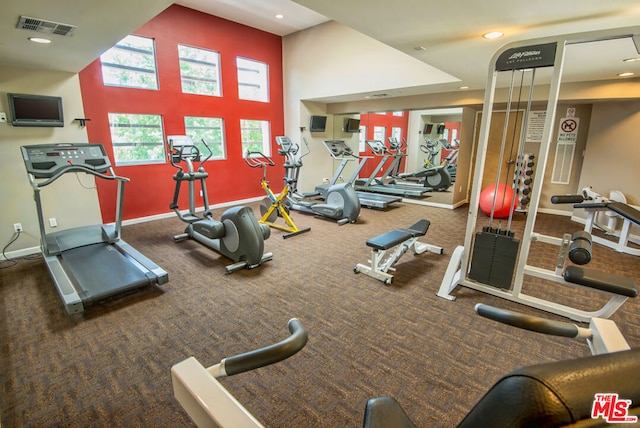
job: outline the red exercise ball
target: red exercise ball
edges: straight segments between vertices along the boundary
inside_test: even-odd
[[[494,218],[506,218],[513,212],[514,208],[512,204],[514,190],[512,188],[501,183],[497,187],[497,192],[495,191],[496,187],[494,184],[486,187],[481,191],[479,205],[482,212],[488,216],[490,216],[494,198],[495,197]]]

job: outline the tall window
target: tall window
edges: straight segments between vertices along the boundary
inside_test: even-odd
[[[391,137],[395,137],[399,143],[400,142],[402,141],[402,128],[400,127],[392,127],[391,133]]]
[[[359,139],[359,152],[361,153],[366,151],[366,134],[367,128],[364,124],[360,126]]]
[[[223,120],[220,118],[196,117],[184,117],[186,133],[194,141],[204,155],[208,155],[208,151],[203,147],[202,140],[204,140],[212,153],[212,159],[225,159],[225,150],[224,137]]]
[[[164,140],[163,136],[162,119],[161,115],[108,113],[115,161],[116,165],[129,165],[138,164],[161,163],[165,161]]]
[[[376,140],[383,141],[381,142],[385,143],[386,127],[382,126],[374,126],[373,133],[373,139]]]
[[[157,90],[158,88],[154,43],[153,39],[139,36],[129,35],[123,39],[101,56],[103,83],[109,86],[118,86]]]
[[[238,87],[239,99],[265,102],[269,102],[268,73],[267,63],[265,63],[243,58],[237,58],[236,60],[238,79]]]
[[[270,135],[269,122],[260,120],[251,120],[241,119],[240,121],[242,145],[243,156],[246,156],[247,151],[257,151],[262,153],[267,156],[270,156]]]
[[[216,96],[221,96],[220,74],[219,63],[219,53],[213,51],[181,45],[178,45],[179,60],[182,86],[182,92],[186,93]]]

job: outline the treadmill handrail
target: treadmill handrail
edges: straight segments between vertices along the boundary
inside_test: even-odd
[[[39,188],[44,187],[52,183],[66,173],[77,172],[82,172],[93,175],[106,180],[117,180],[125,182],[131,181],[129,178],[115,175],[112,169],[109,169],[112,175],[107,175],[96,171],[90,167],[83,165],[71,164],[67,167],[61,169],[52,176],[46,180],[41,182],[36,182],[35,176],[29,172],[29,176],[32,186],[35,188]]]

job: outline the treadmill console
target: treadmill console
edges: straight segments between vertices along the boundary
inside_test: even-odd
[[[91,168],[95,171],[101,173],[108,171],[112,166],[102,144],[74,143],[68,144],[51,144],[22,146],[21,149],[27,172],[37,178],[50,178],[70,167],[79,165]]]
[[[326,140],[322,142],[330,153],[332,157],[337,158],[341,158],[345,156],[354,156],[352,149],[348,146],[344,140]]]

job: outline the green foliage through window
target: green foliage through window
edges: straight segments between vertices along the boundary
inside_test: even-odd
[[[161,163],[165,161],[164,141],[162,123],[162,117],[158,115],[132,114],[109,113],[109,122],[110,126],[112,143],[116,165],[155,163]]]
[[[215,96],[221,96],[219,65],[219,54],[213,51],[181,45],[178,45],[182,89],[183,93],[197,94]]]
[[[251,120],[241,119],[240,121],[242,144],[243,156],[246,156],[247,151],[257,151],[262,153],[267,156],[271,156],[270,149],[270,145],[269,143],[270,139],[269,122],[260,120]]]
[[[186,133],[198,147],[203,155],[207,156],[208,152],[202,143],[203,138],[213,153],[211,159],[225,159],[225,148],[224,137],[223,120],[220,118],[196,117],[184,117]]]
[[[158,86],[156,71],[156,66],[154,44],[154,39],[139,36],[129,35],[119,42],[100,57],[102,65],[103,84],[108,85],[157,90]]]

